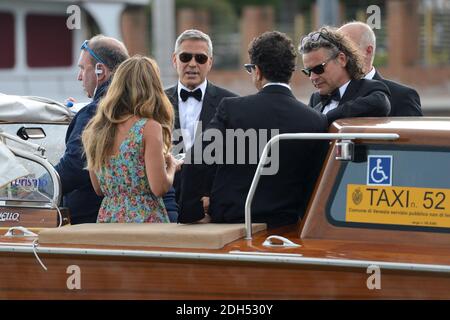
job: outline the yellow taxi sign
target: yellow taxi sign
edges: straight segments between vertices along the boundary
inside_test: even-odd
[[[381,224],[413,226],[438,227],[446,228],[450,227],[450,189],[423,188],[362,185],[349,184],[347,187],[346,210],[346,222],[370,223]]]

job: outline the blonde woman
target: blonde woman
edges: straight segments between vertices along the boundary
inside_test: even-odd
[[[97,194],[105,196],[96,222],[127,222],[131,223],[150,222],[169,222],[168,214],[161,197],[168,191],[173,182],[174,174],[181,164],[170,155],[171,143],[171,132],[173,125],[173,109],[163,90],[156,62],[148,57],[135,56],[123,62],[116,71],[107,93],[99,105],[96,115],[88,124],[82,136],[87,160],[87,165],[93,186]]]

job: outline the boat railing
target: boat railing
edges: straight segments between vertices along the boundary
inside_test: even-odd
[[[246,240],[252,240],[252,230],[251,207],[254,195],[265,166],[268,158],[268,153],[272,146],[273,145],[281,140],[338,140],[338,142],[341,146],[339,154],[335,156],[337,160],[351,160],[351,146],[356,139],[365,140],[397,140],[400,135],[393,133],[290,133],[288,134],[280,134],[271,138],[265,146],[261,156],[245,202],[245,220]]]

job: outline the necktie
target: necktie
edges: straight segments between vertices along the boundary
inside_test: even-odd
[[[331,100],[335,100],[335,101],[339,102],[341,98],[339,89],[340,88],[336,89],[329,95],[322,95],[320,96],[321,100],[323,106],[327,105]]]
[[[188,91],[184,89],[181,89],[180,94],[180,96],[183,102],[184,102],[190,97],[192,97],[199,101],[201,101],[202,96],[202,92],[200,88],[196,89],[198,90],[192,91]]]

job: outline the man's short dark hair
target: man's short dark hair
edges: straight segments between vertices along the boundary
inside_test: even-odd
[[[293,72],[295,71],[297,53],[292,41],[286,34],[276,31],[269,32],[266,32],[256,38],[250,43],[248,52],[250,57],[250,62],[258,66],[264,78],[271,82],[276,82],[289,83]]]

